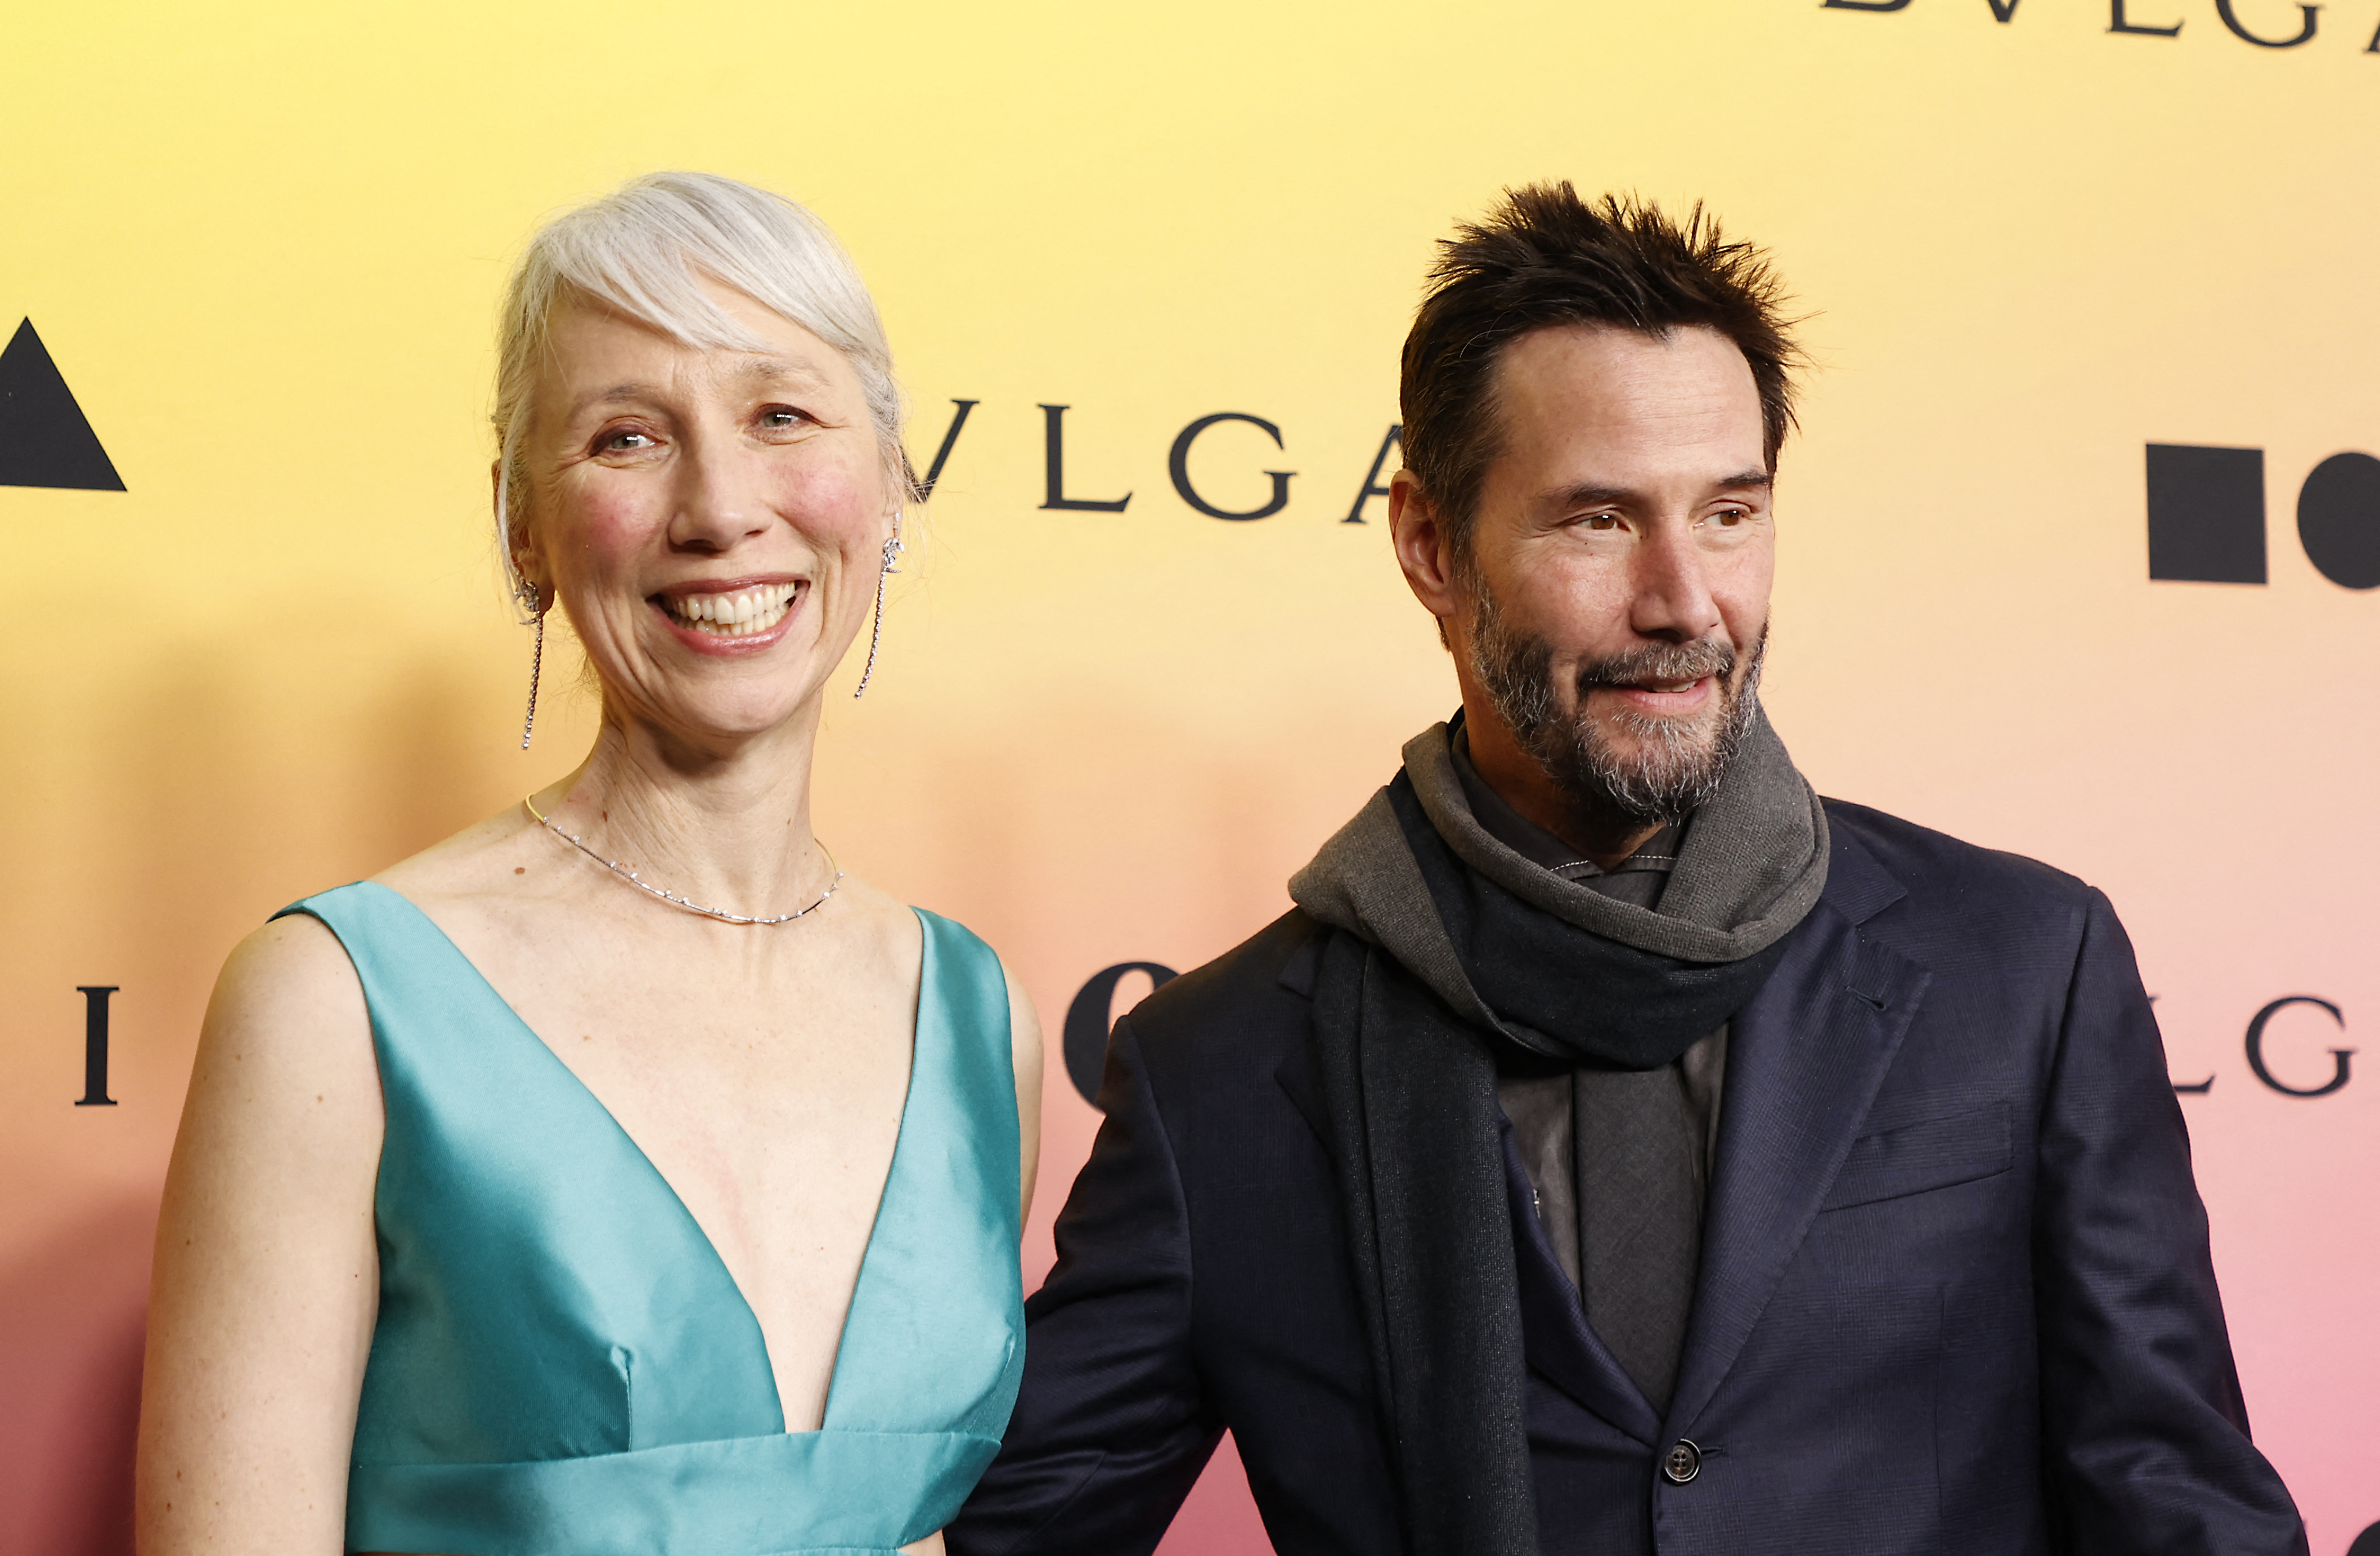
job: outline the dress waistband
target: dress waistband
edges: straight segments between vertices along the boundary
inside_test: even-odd
[[[867,1489],[948,1488],[948,1506],[924,1505],[898,1544],[919,1540],[945,1525],[1000,1447],[996,1439],[963,1433],[900,1434],[829,1429],[666,1446],[607,1455],[512,1464],[357,1465],[352,1471],[347,1541],[349,1550],[453,1552],[467,1556],[708,1556],[726,1550],[760,1556],[891,1556],[899,1547],[881,1544],[885,1511]]]

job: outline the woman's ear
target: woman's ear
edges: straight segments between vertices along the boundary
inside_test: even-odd
[[[505,553],[515,577],[526,585],[533,583],[537,590],[536,612],[540,613],[552,603],[552,579],[544,577],[537,552],[525,523],[516,530],[508,513],[502,459],[491,464],[492,495],[499,534],[504,538]],[[520,602],[525,609],[530,608],[527,600]]]
[[[555,594],[552,578],[547,577],[534,550],[516,540],[506,551],[516,586],[515,601],[526,616],[541,615],[554,603]]]

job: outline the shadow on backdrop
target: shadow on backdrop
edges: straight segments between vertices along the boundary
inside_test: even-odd
[[[392,654],[370,643],[356,651],[352,691],[329,702],[309,694],[298,663],[249,636],[197,637],[106,697],[62,706],[33,723],[36,747],[71,761],[75,783],[110,796],[95,825],[23,812],[8,818],[12,842],[71,833],[71,864],[46,899],[69,907],[28,918],[0,960],[18,983],[39,983],[65,1014],[33,1030],[43,1039],[66,1033],[58,1074],[22,1103],[33,1116],[12,1148],[32,1165],[10,1169],[17,1200],[0,1227],[0,1551],[35,1556],[130,1556],[133,1456],[157,1197],[208,993],[225,953],[283,903],[376,869],[497,808],[516,781],[506,766],[509,687],[490,686],[464,652],[436,644]],[[67,1069],[79,1076],[80,1007],[69,986],[82,979],[121,985],[111,1046],[113,1109],[76,1111]]]
[[[131,1556],[132,1466],[155,1208],[146,1197],[115,1200],[32,1248],[0,1270],[0,1395],[10,1406],[0,1417],[0,1550],[48,1556]]]

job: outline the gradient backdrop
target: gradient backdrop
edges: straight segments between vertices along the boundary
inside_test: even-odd
[[[128,490],[0,489],[0,1550],[121,1553],[148,1241],[203,999],[226,948],[283,902],[373,870],[566,770],[591,727],[586,694],[552,697],[532,753],[514,749],[529,644],[501,605],[485,527],[491,320],[508,261],[539,217],[656,166],[724,171],[808,201],[853,249],[891,323],[922,465],[973,400],[891,615],[877,689],[832,708],[820,773],[820,830],[856,870],[978,929],[1021,971],[1051,1035],[1091,975],[1127,960],[1190,967],[1285,908],[1282,881],[1391,769],[1402,740],[1453,704],[1451,675],[1392,565],[1379,502],[1345,522],[1395,414],[1395,359],[1434,240],[1511,182],[1554,176],[1711,206],[1778,254],[1821,363],[1785,461],[1770,709],[1820,789],[2060,865],[2109,891],[2137,940],[2189,1112],[2250,1408],[2326,1556],[2379,1519],[2380,1053],[2338,1060],[2380,1016],[2374,642],[2380,580],[2380,468],[2346,460],[2321,511],[2326,569],[2300,542],[2300,483],[2332,455],[2380,448],[2369,155],[2380,120],[2374,1],[2053,0],[1573,0],[1562,5],[640,6],[422,5],[23,6],[0,54],[0,334],[30,318]],[[2162,494],[2168,538],[2265,542],[2264,583],[2152,580],[2147,445],[2262,449],[2192,468]],[[1054,1062],[1028,1279],[1097,1120]],[[1165,1547],[1173,1556],[1262,1548],[1227,1450]],[[1251,510],[1292,470],[1285,508],[1246,523],[1205,517],[1169,479],[1168,449],[1189,422],[1240,412],[1197,440],[1186,474],[1209,506]],[[111,1107],[84,1107],[85,985],[113,985]],[[1068,496],[1131,500],[1122,512],[1046,511],[1045,405],[1063,405]],[[42,471],[38,416],[0,395],[0,472]],[[2263,1081],[2245,1045],[2258,1011],[2294,994],[2265,1025]]]

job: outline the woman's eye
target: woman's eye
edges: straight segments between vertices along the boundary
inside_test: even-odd
[[[619,430],[605,435],[601,441],[601,447],[607,452],[633,452],[654,446],[654,442],[648,434],[633,430]]]
[[[805,413],[792,407],[772,407],[761,411],[759,418],[760,424],[765,430],[783,431],[794,430],[811,419]]]

